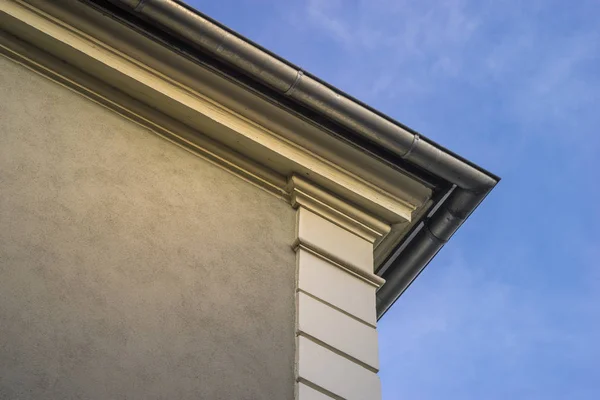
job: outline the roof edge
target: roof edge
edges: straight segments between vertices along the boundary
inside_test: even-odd
[[[418,227],[416,233],[406,240],[386,263],[390,266],[380,273],[387,282],[377,293],[378,318],[382,316],[385,312],[406,289],[500,180],[497,176],[451,152],[438,144],[351,97],[229,29],[178,0],[81,0],[93,3],[110,3],[149,23],[153,26],[186,42],[200,51],[229,65],[260,84],[321,115],[381,148],[453,185],[451,193],[443,198],[433,214],[426,217]]]

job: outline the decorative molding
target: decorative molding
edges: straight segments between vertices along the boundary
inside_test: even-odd
[[[378,372],[379,368],[378,341],[376,329],[331,307],[314,296],[298,290],[297,297],[298,327],[299,332],[317,342],[322,342],[324,346],[342,354],[353,361],[374,372]],[[340,331],[349,333],[346,335],[338,335]]]
[[[381,399],[381,389],[377,373],[379,366],[375,311],[376,306],[375,297],[376,290],[384,283],[383,279],[373,273],[373,242],[389,231],[389,226],[309,182],[296,176],[291,176],[289,185],[292,203],[297,209],[297,236],[294,246],[297,256],[298,275],[296,293],[296,335],[297,339],[296,362],[298,400],[310,400],[315,398],[372,399]]]
[[[5,57],[40,75],[149,130],[187,151],[208,161],[274,195],[289,202],[289,196],[285,184],[286,178],[241,154],[192,129],[188,126],[128,96],[92,77],[14,36],[0,30],[0,55]],[[60,69],[63,73],[56,73]]]
[[[381,287],[385,282],[385,280],[377,275],[367,272],[363,269],[342,261],[338,258],[327,251],[309,244],[303,243],[300,239],[296,239],[292,247],[296,253],[300,248],[324,260],[357,278],[377,288]]]
[[[296,250],[297,258],[298,276],[297,280],[298,284],[297,290],[315,297],[339,311],[375,328],[377,323],[376,314],[376,300],[375,295],[377,287],[356,275],[325,259],[300,247]]]
[[[381,390],[379,377],[372,371],[348,359],[313,341],[305,336],[299,335],[297,339],[298,355],[298,373],[300,377],[300,382],[308,382],[328,394],[332,394],[346,400],[376,400],[381,399]]]
[[[190,151],[232,172],[246,180],[291,203],[295,207],[303,207],[374,245],[374,256],[378,263],[384,260],[412,225],[413,216],[423,215],[430,203],[431,191],[410,176],[297,116],[192,60],[190,55],[171,49],[76,0],[68,0],[58,3],[39,0],[3,0],[0,4],[0,52],[36,71],[143,126]]]
[[[245,117],[225,107],[199,92],[150,67],[83,32],[20,0],[7,0],[0,3],[0,10],[16,19],[25,22],[28,26],[58,41],[67,47],[78,52],[77,57],[86,56],[90,62],[98,63],[106,67],[106,76],[98,77],[109,82],[118,75],[124,76],[140,87],[127,93],[134,95],[150,91],[164,97],[180,107],[182,113],[188,116],[188,123],[192,123],[190,112],[197,113],[199,118],[207,124],[223,129],[242,138],[247,142],[271,153],[304,170],[311,171],[318,178],[333,188],[337,187],[346,193],[361,199],[381,210],[385,210],[409,222],[417,206],[380,189],[363,179],[318,155]],[[146,96],[146,101],[154,101],[156,96]],[[265,157],[260,161],[267,162],[274,157]],[[61,54],[69,61],[70,54]],[[130,90],[123,86],[121,90]],[[210,135],[211,131],[202,132]],[[339,145],[345,145],[340,141]]]
[[[296,208],[302,206],[343,228],[373,243],[377,242],[390,232],[390,226],[384,222],[368,214],[320,188],[296,175],[294,175],[289,178],[288,185],[292,206]]]

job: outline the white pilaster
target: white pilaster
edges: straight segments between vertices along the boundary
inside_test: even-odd
[[[380,382],[377,373],[379,367],[376,325],[375,292],[384,281],[373,273],[373,245],[389,231],[389,226],[346,203],[331,197],[306,181],[294,176],[291,180],[292,203],[297,209],[297,236],[295,245],[298,272],[297,289],[297,400],[329,399],[376,400],[381,398]]]

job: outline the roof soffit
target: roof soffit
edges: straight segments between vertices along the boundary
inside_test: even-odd
[[[407,229],[414,214],[420,214],[430,203],[431,189],[396,167],[384,162],[354,145],[266,99],[197,63],[184,54],[174,52],[160,43],[75,0],[57,3],[38,0],[7,0],[1,4],[3,24],[8,33],[43,49],[52,56],[66,62],[63,67],[55,65],[53,72],[74,81],[89,81],[78,86],[81,91],[85,85],[89,95],[102,97],[113,105],[133,114],[132,118],[138,118],[166,129],[172,134],[214,155],[223,163],[234,164],[260,184],[285,197],[290,195],[286,179],[295,174],[309,179],[327,191],[397,228],[396,236]]]

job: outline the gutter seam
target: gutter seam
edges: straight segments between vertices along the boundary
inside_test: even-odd
[[[141,12],[145,4],[146,0],[139,0],[139,3],[135,6],[133,10],[136,12]]]
[[[413,140],[409,148],[404,155],[400,156],[402,157],[400,158],[407,159],[413,151],[417,146],[420,139],[420,135],[417,133],[413,135]]]
[[[440,238],[433,233],[430,228],[429,224],[428,223],[427,224],[428,220],[422,228],[433,240],[442,244],[444,244],[448,242],[448,239],[444,239]]]
[[[286,96],[291,96],[294,91],[302,78],[304,75],[303,71],[302,70],[298,70],[297,73],[297,75],[294,81],[290,87],[284,92],[282,93]]]

